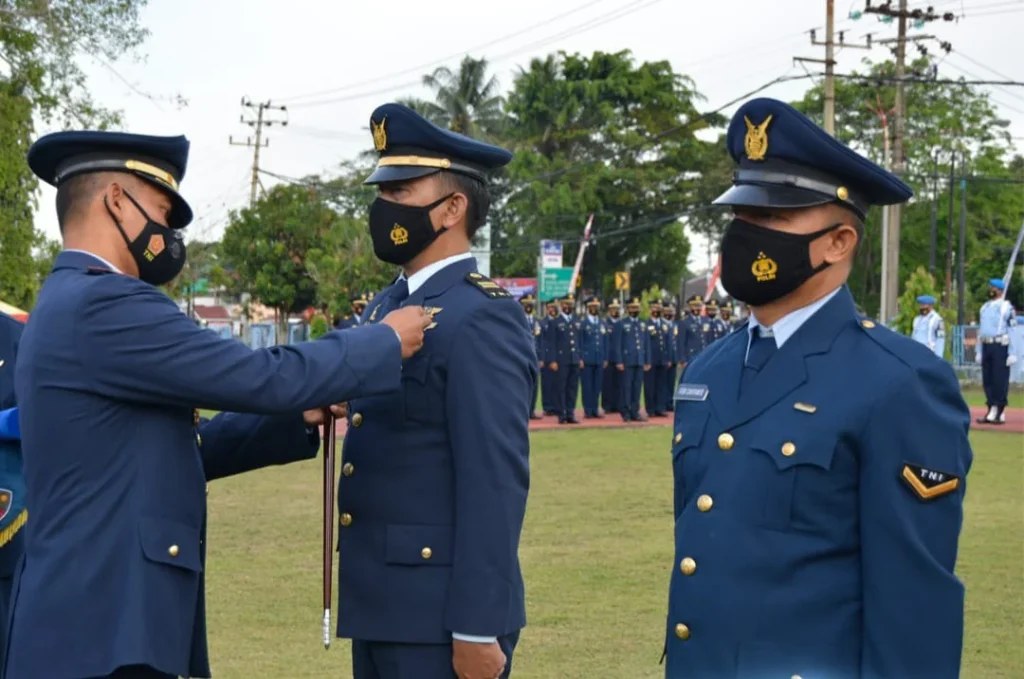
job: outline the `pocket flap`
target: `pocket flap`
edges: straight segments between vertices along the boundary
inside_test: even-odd
[[[387,525],[385,561],[390,564],[413,565],[451,565],[452,559],[454,526],[408,525]]]
[[[676,403],[675,422],[673,430],[672,448],[673,458],[692,448],[698,448],[701,444],[710,414],[706,407],[689,407],[678,401]]]
[[[202,572],[203,568],[200,551],[200,529],[192,526],[167,519],[151,517],[141,517],[138,522],[141,547],[144,555],[148,560],[196,572]]]
[[[828,471],[831,467],[837,441],[835,433],[826,434],[803,428],[793,427],[787,430],[777,424],[771,427],[771,431],[759,434],[751,448],[769,456],[780,471],[801,465],[812,465]]]

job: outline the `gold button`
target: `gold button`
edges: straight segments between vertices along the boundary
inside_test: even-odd
[[[351,525],[353,520],[352,516],[348,513],[342,513],[340,517],[340,522],[342,527],[347,527]]]
[[[795,454],[796,450],[795,444],[787,441],[782,446],[781,451],[783,456],[789,457]]]
[[[354,465],[351,463],[344,463],[342,468],[342,472],[343,476],[350,477],[354,472]]]
[[[865,319],[861,321],[861,325],[865,328],[867,329],[871,329],[875,327],[875,323],[873,321]]]
[[[352,422],[353,426],[358,427],[363,423],[363,416],[359,413],[354,413],[352,417]]]
[[[721,450],[726,451],[730,450],[733,446],[735,441],[734,437],[728,433],[722,433],[718,438],[718,444]]]
[[[680,564],[680,569],[683,574],[688,576],[694,573],[696,569],[696,564],[695,560],[689,557],[685,557],[687,558],[683,558]]]
[[[168,554],[172,557],[176,557],[179,553],[179,549],[178,545],[171,545],[168,549]]]
[[[421,555],[423,559],[430,559],[432,556],[432,551],[430,547],[424,547],[421,551]]]
[[[675,626],[675,633],[678,638],[685,641],[690,638],[690,631],[687,625],[680,623]]]
[[[681,433],[677,433],[674,438],[674,443],[678,444],[682,439],[683,437]]]
[[[702,512],[707,512],[712,508],[713,504],[713,500],[711,496],[705,494],[700,496],[697,501],[697,508]]]

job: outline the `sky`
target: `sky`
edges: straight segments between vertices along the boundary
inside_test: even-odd
[[[91,91],[102,106],[123,111],[125,130],[143,134],[186,135],[192,142],[189,167],[181,189],[197,215],[186,238],[208,240],[221,237],[230,210],[246,206],[250,193],[252,148],[228,144],[253,137],[253,130],[239,121],[255,112],[240,105],[243,98],[287,106],[287,112],[271,111],[269,118],[290,123],[266,130],[269,146],[261,150],[261,168],[284,176],[331,175],[340,163],[373,146],[367,120],[375,107],[403,96],[429,97],[419,78],[442,64],[455,68],[464,55],[487,57],[503,89],[510,86],[517,68],[553,51],[582,52],[631,50],[638,61],[668,60],[676,71],[691,76],[705,99],[702,110],[712,110],[778,77],[821,72],[821,64],[794,65],[793,57],[824,58],[824,47],[812,45],[809,30],[817,29],[816,39],[823,42],[827,0],[563,0],[471,0],[359,2],[332,0],[176,0],[150,0],[141,21],[152,33],[140,50],[144,58],[105,63],[83,55]],[[909,28],[908,35],[932,35],[952,43],[953,50],[939,65],[940,77],[1024,81],[1024,56],[1019,27],[1024,25],[1024,0],[910,0],[909,7],[956,13],[959,20]],[[853,19],[850,13],[864,9],[865,0],[835,0],[836,28],[848,43],[861,45],[869,32],[877,40],[896,37],[896,26],[869,14]],[[1009,121],[1018,151],[1024,153],[1024,87],[989,87],[1000,116]],[[850,72],[868,55],[880,61],[890,54],[885,46],[870,49],[838,50],[836,73]],[[43,186],[37,224],[50,238],[58,238],[51,187]],[[787,100],[799,99],[812,82],[800,80],[772,86],[759,94]],[[708,265],[708,244],[697,241],[689,263],[695,269]],[[260,178],[267,189],[276,181],[265,175]],[[172,102],[179,95],[188,101],[183,108]],[[722,111],[729,116],[738,103]]]

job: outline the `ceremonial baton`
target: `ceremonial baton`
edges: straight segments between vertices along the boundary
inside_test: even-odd
[[[336,419],[328,407],[324,412],[324,459],[323,482],[323,601],[324,609],[322,626],[324,648],[329,650],[331,639],[331,615],[334,531],[335,479],[336,429]]]

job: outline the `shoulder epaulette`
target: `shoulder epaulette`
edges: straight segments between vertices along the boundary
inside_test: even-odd
[[[86,268],[86,273],[89,275],[99,275],[115,273],[111,269],[104,267],[95,266],[91,266]]]
[[[490,279],[477,272],[470,272],[465,275],[465,280],[489,297],[493,299],[502,298],[512,298],[512,294]]]

